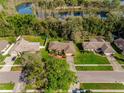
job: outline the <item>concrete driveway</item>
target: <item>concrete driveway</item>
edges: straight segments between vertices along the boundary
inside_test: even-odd
[[[70,66],[70,70],[76,72],[75,66],[74,63],[74,57],[72,56],[66,56],[66,61],[69,65]]]
[[[90,82],[95,83],[109,83],[120,82],[124,82],[124,72],[120,72],[108,71],[84,71],[86,72],[80,71],[82,72],[77,72],[77,77],[78,75],[79,82],[86,83],[92,83]]]
[[[12,82],[17,83],[19,80],[20,73],[18,72],[0,72],[0,83],[7,83]]]

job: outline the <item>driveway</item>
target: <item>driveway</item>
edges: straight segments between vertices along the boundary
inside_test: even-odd
[[[7,72],[11,71],[11,67],[13,66],[14,61],[12,61],[13,56],[9,56],[11,57],[6,57],[4,61],[5,63],[5,64],[0,70],[0,72]]]
[[[77,72],[77,77],[78,75],[79,82],[88,83],[92,83],[90,82],[95,83],[109,83],[120,82],[124,82],[124,72],[120,72],[108,71],[83,71],[85,72],[81,71],[79,72]]]
[[[113,56],[107,56],[107,58],[112,66],[114,71],[124,71],[124,69],[122,67]]]
[[[17,83],[19,80],[20,73],[18,72],[0,72],[0,83],[7,83],[12,82]]]
[[[70,70],[76,72],[75,66],[74,63],[74,57],[72,56],[66,56],[66,61],[69,65],[70,66]]]

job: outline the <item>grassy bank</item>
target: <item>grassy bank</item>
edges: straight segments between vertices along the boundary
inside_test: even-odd
[[[114,69],[110,66],[76,66],[76,70],[81,71],[112,71]]]

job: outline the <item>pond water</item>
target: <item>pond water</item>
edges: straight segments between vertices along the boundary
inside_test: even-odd
[[[22,4],[16,7],[17,12],[20,14],[33,14],[32,7],[32,3],[26,3]]]
[[[53,16],[54,15],[56,17],[64,19],[65,18],[71,16],[88,16],[88,14],[86,14],[81,11],[76,11],[72,12],[60,12],[56,14],[56,13],[52,15],[48,14],[47,14],[43,12],[37,14],[37,17],[44,18],[48,16]],[[33,14],[32,3],[24,3],[16,7],[17,12],[20,14],[31,14],[32,15]],[[107,18],[107,14],[106,16],[107,12],[103,11],[100,12],[96,14],[92,14],[94,15],[104,19]]]

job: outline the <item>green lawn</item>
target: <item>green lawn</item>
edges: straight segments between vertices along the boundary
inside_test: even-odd
[[[11,71],[22,71],[22,67],[20,66],[15,66],[11,68]]]
[[[81,89],[124,89],[124,85],[120,83],[81,83],[80,85]]]
[[[6,57],[7,56],[4,56],[0,55],[0,65],[4,65],[6,63],[3,62]]]
[[[117,53],[113,55],[120,64],[124,64],[124,55]]]
[[[76,66],[76,70],[81,71],[112,71],[113,70],[112,66]]]
[[[13,90],[14,86],[14,84],[10,83],[3,83],[1,84],[0,85],[0,90]]]
[[[75,57],[75,64],[110,64],[106,57],[105,57],[98,55],[93,54],[95,53],[90,52],[86,52],[82,53],[78,52]]]
[[[21,58],[17,58],[15,62],[14,61],[14,65],[22,65]]]
[[[45,41],[45,39],[43,39],[39,36],[36,36],[27,35],[23,36],[24,39],[31,42],[40,42],[41,45],[43,45]]]

